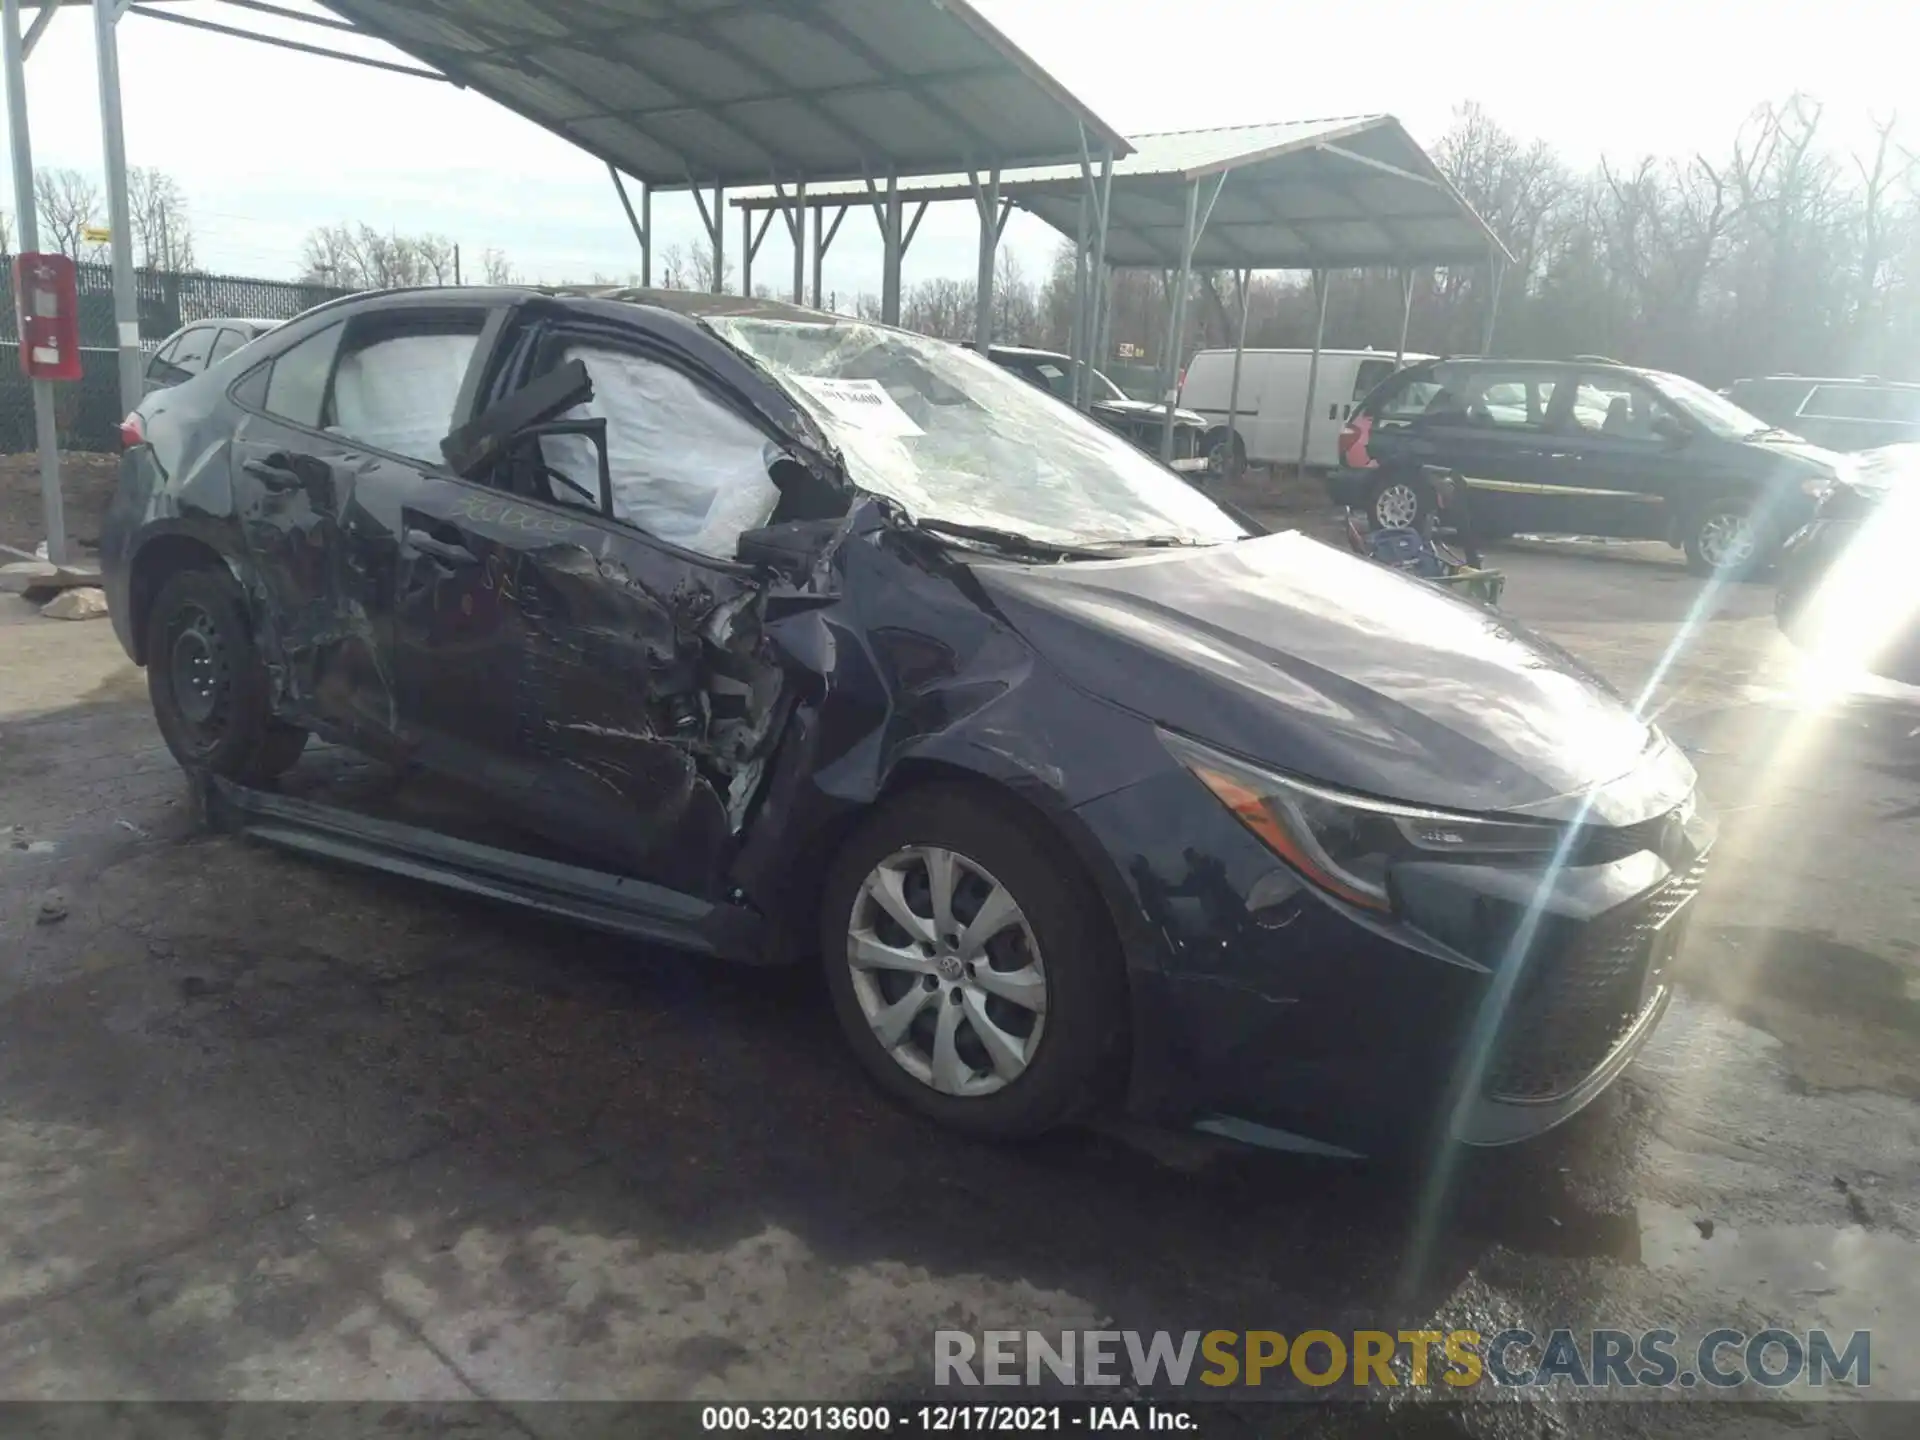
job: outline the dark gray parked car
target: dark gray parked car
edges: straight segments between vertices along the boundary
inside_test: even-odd
[[[280,325],[280,321],[258,318],[219,318],[195,322],[170,335],[147,361],[144,392],[149,394],[184,382]]]
[[[1111,379],[1097,369],[1093,370],[1094,392],[1090,412],[1094,418],[1150,454],[1159,455],[1165,405],[1130,398]],[[991,360],[1066,402],[1072,400],[1071,356],[1027,347],[995,345],[989,351]],[[1210,467],[1204,442],[1209,426],[1205,418],[1192,410],[1176,409],[1172,468],[1183,473],[1205,472]]]

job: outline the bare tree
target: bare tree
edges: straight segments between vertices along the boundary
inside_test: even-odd
[[[433,234],[406,235],[379,232],[369,225],[336,225],[319,227],[309,232],[303,244],[303,279],[352,289],[375,289],[452,284],[454,277],[454,243],[445,236]]]
[[[993,294],[993,332],[996,339],[1004,343],[1030,344],[1038,340],[1039,312],[1038,296],[1013,251],[1003,246],[997,261]]]
[[[902,299],[902,322],[905,327],[933,337],[955,341],[972,338],[976,325],[975,282],[939,278],[918,283],[910,288]]]
[[[482,277],[488,285],[511,285],[519,283],[519,276],[509,257],[502,251],[490,247],[482,253]]]
[[[136,263],[145,267],[174,271],[189,271],[196,268],[193,230],[184,192],[174,177],[153,167],[130,167],[127,174],[129,214]]]
[[[85,241],[84,230],[101,223],[103,208],[99,188],[89,177],[74,169],[51,168],[41,170],[34,176],[34,190],[40,229],[39,242],[44,249],[65,254],[76,260],[95,259],[103,247]]]

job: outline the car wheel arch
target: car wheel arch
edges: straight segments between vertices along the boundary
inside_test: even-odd
[[[146,630],[152,604],[172,575],[191,569],[227,569],[246,591],[246,578],[237,562],[224,548],[193,529],[168,529],[149,534],[135,550],[128,568],[128,602],[137,664],[146,665]]]
[[[1105,920],[1130,970],[1145,962],[1147,947],[1133,940],[1127,889],[1122,878],[1112,871],[1093,836],[1059,797],[1048,791],[1043,799],[1035,785],[1020,785],[1019,776],[974,768],[938,756],[908,755],[891,765],[873,795],[863,803],[844,807],[805,833],[787,837],[784,850],[793,860],[779,909],[788,934],[817,934],[821,879],[844,844],[874,810],[919,790],[962,789],[1027,825],[1039,826],[1066,845],[1079,871],[1097,898]]]

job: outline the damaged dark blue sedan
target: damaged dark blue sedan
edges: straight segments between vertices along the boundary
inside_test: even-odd
[[[267,840],[538,907],[591,924],[752,964],[821,962],[845,1036],[876,1083],[918,1111],[976,1134],[1031,1135],[1103,1105],[1271,1145],[1362,1154],[1399,1151],[1441,1135],[1491,1145],[1543,1131],[1583,1106],[1626,1065],[1665,1009],[1675,948],[1709,848],[1686,758],[1576,664],[1481,608],[1293,533],[1263,534],[1110,433],[965,350],[891,329],[757,300],[671,293],[456,289],[357,296],[313,311],[129,416],[120,489],[103,533],[103,562],[119,640],[147,671],[158,727],[218,818]],[[455,790],[486,826],[398,819],[298,793],[310,736]]]

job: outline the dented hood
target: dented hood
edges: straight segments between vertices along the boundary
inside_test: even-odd
[[[1592,817],[1604,823],[1632,823],[1678,803],[1693,787],[1692,767],[1669,744],[1572,658],[1480,607],[1294,532],[1212,547],[1154,551],[1122,560],[1031,566],[984,562],[972,566],[987,593],[1041,654],[1083,688],[1158,723],[1286,771],[1357,792],[1454,809],[1571,814],[1590,787],[1603,786]]]

